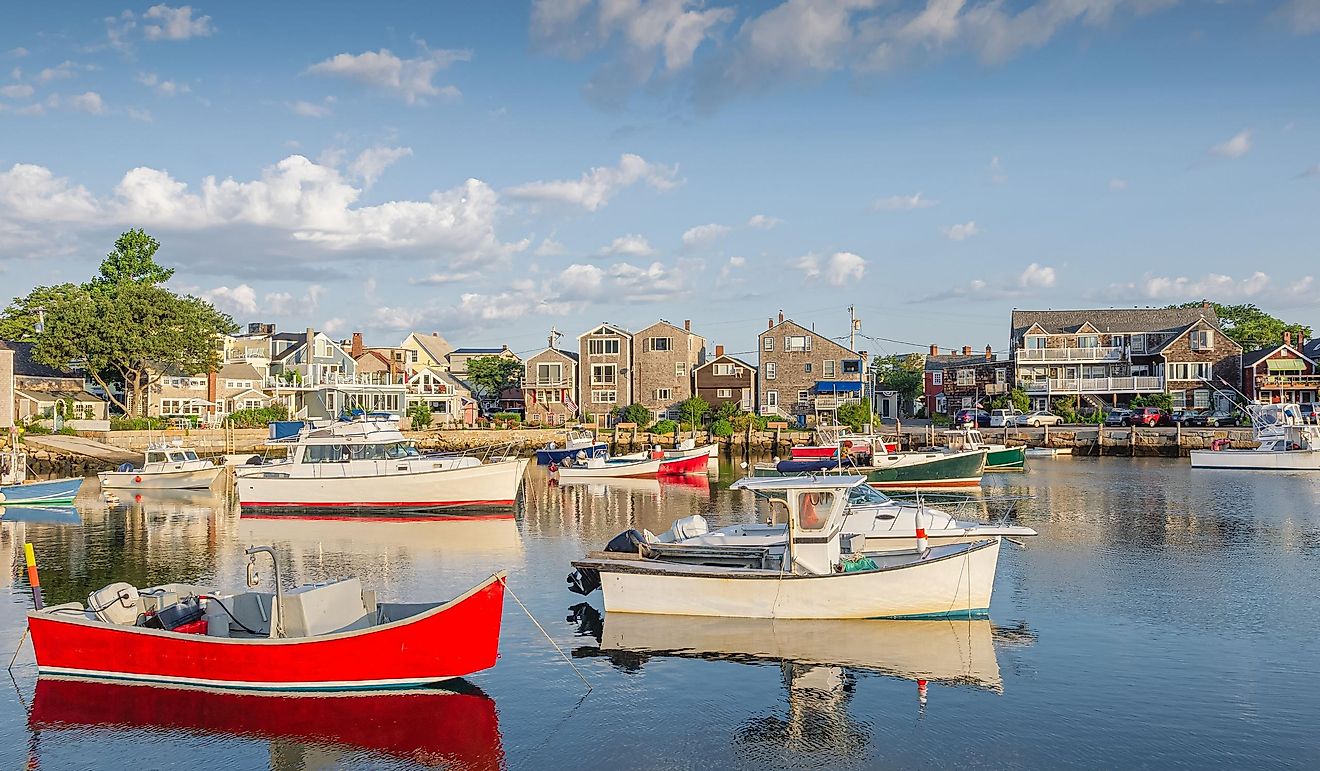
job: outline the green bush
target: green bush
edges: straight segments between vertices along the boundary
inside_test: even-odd
[[[678,429],[678,424],[672,420],[665,419],[657,422],[649,428],[649,432],[655,434],[674,434]]]
[[[937,412],[932,415],[932,423],[936,426],[946,426],[950,425],[952,421],[950,417],[946,414]]]
[[[1138,396],[1132,399],[1129,406],[1133,408],[1142,407],[1155,407],[1163,409],[1167,412],[1172,412],[1172,398],[1171,394],[1163,393]]]
[[[762,431],[766,430],[769,420],[767,417],[748,413],[740,413],[729,419],[729,421],[737,432],[745,432],[750,427],[754,431]]]
[[[144,417],[121,415],[110,417],[110,426],[112,431],[149,430],[164,430],[168,424],[166,419],[153,416]]]
[[[497,421],[514,422],[516,423],[521,422],[521,415],[515,412],[496,412],[491,415],[491,419]]]
[[[431,426],[433,419],[433,415],[429,405],[422,402],[415,402],[407,408],[406,415],[410,420],[410,424],[413,430],[425,430]]]
[[[645,426],[651,423],[652,419],[652,414],[646,407],[638,403],[634,403],[616,412],[617,422],[622,422],[633,423],[639,426]]]
[[[712,435],[719,437],[727,437],[732,436],[734,432],[734,428],[731,422],[727,419],[721,418],[713,422],[710,429]]]
[[[838,407],[837,414],[838,421],[855,431],[861,431],[863,426],[872,421],[872,413],[869,405],[863,402],[856,402],[844,404]]]
[[[226,420],[233,428],[263,428],[272,422],[285,420],[289,419],[286,406],[282,404],[273,404],[266,407],[237,410],[227,416]]]

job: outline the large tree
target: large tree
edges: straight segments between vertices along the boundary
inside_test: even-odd
[[[518,385],[522,374],[522,363],[504,356],[483,356],[469,360],[467,368],[467,380],[483,405],[491,405],[497,401],[500,393],[504,390]]]
[[[905,406],[913,404],[924,394],[924,360],[922,355],[914,354],[884,356],[874,359],[871,366],[872,372],[879,383],[881,390],[891,390],[897,392],[900,398],[900,404]]]
[[[1287,331],[1292,333],[1295,339],[1310,338],[1311,327],[1295,323],[1288,323],[1265,312],[1254,304],[1227,305],[1211,302],[1226,335],[1240,344],[1246,350],[1277,346],[1282,343],[1283,333]],[[1202,306],[1202,300],[1183,304],[1176,307],[1189,308]]]

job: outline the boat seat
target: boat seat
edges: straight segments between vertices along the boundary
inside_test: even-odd
[[[356,578],[345,578],[332,581],[299,587],[283,593],[283,624],[286,637],[308,637],[364,628],[374,624],[377,615],[374,593],[365,597],[360,581]]]

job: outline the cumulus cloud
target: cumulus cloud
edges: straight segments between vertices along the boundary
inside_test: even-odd
[[[757,229],[772,229],[782,223],[782,220],[774,217],[762,214],[756,214],[749,218],[746,226]]]
[[[0,97],[11,99],[26,99],[31,97],[35,91],[32,86],[24,84],[19,84],[0,87]]]
[[[974,220],[966,223],[956,224],[943,229],[947,239],[957,242],[963,241],[978,235],[980,231]]]
[[[611,198],[623,189],[641,182],[658,191],[667,191],[677,185],[677,167],[648,162],[640,156],[633,154],[623,154],[617,166],[594,167],[575,180],[536,181],[514,186],[505,191],[509,196],[518,199],[544,203],[559,203],[578,206],[589,211],[595,211],[606,205]]]
[[[912,195],[895,195],[879,199],[872,203],[872,208],[877,211],[903,211],[923,209],[937,205],[939,202],[925,197],[919,192]]]
[[[236,316],[246,316],[250,317],[256,315],[258,308],[256,292],[250,285],[240,284],[234,287],[222,286],[200,292],[200,296],[216,305],[220,309]]]
[[[1243,130],[1229,139],[1215,145],[1208,149],[1208,154],[1218,157],[1230,159],[1240,158],[1249,152],[1252,146],[1250,130]]]
[[[1016,277],[993,280],[973,278],[962,284],[935,293],[910,300],[915,303],[940,301],[954,299],[972,301],[997,301],[1014,300],[1037,295],[1043,290],[1055,288],[1057,281],[1057,274],[1055,268],[1032,262]]]
[[[414,58],[404,59],[383,48],[378,51],[367,51],[360,54],[341,53],[307,68],[308,74],[340,78],[360,83],[378,91],[400,97],[408,104],[422,103],[426,97],[435,97],[446,100],[456,99],[462,95],[459,89],[451,85],[437,86],[434,81],[436,74],[455,62],[471,60],[471,50],[430,50],[423,47],[423,52]]]
[[[1315,0],[1287,0],[1278,9],[1275,14],[1277,18],[1284,22],[1293,33],[1299,35],[1305,35],[1320,32],[1320,3]]]
[[[533,252],[535,256],[543,257],[554,256],[559,256],[567,253],[567,249],[565,245],[557,240],[552,236],[546,236]]]
[[[187,84],[161,78],[155,73],[144,73],[138,73],[136,81],[152,89],[159,95],[170,97],[181,94],[189,93],[191,89]]]
[[[728,233],[731,229],[727,226],[714,223],[710,223],[693,227],[684,232],[681,238],[684,247],[695,248],[711,242]]]
[[[378,145],[363,150],[349,166],[349,172],[362,181],[366,187],[371,187],[379,178],[385,169],[402,159],[413,154],[412,149],[407,147],[393,147]]]
[[[481,273],[473,271],[451,271],[433,273],[419,278],[409,278],[408,283],[413,285],[432,286],[442,286],[470,281],[479,277]]]
[[[725,287],[734,285],[742,282],[738,275],[747,264],[746,258],[741,256],[731,256],[721,268],[717,281],[717,287]]]
[[[60,98],[52,97],[53,102],[52,106],[59,105],[64,106],[71,110],[96,115],[104,114],[106,110],[102,97],[96,92],[89,91],[82,94],[78,94]]]
[[[34,79],[39,83],[44,84],[54,81],[74,78],[81,73],[94,69],[90,66],[80,64],[71,60],[66,60],[60,64],[40,70]]]
[[[655,250],[644,236],[637,234],[628,234],[614,239],[610,244],[601,249],[600,253],[604,255],[633,257],[645,257],[654,254]]]
[[[1265,272],[1258,271],[1240,278],[1224,274],[1211,273],[1201,277],[1145,275],[1140,281],[1112,284],[1105,291],[1106,296],[1117,301],[1136,299],[1164,301],[1187,301],[1210,297],[1222,302],[1247,301],[1268,295],[1272,301],[1283,299],[1310,299],[1313,295],[1314,278],[1308,275],[1281,285]]]
[[[207,37],[213,35],[215,30],[210,16],[201,15],[194,17],[194,10],[191,6],[171,7],[162,3],[149,8],[143,15],[144,24],[143,31],[147,40],[185,40],[196,37]]]
[[[801,257],[793,263],[794,267],[803,272],[804,276],[807,280],[823,279],[832,286],[842,286],[862,279],[867,261],[852,252],[837,252],[825,259],[814,253],[810,253]]]
[[[1056,280],[1056,276],[1054,268],[1047,266],[1043,266],[1033,262],[1020,275],[1018,279],[1018,286],[1023,289],[1047,288],[1054,287]]]
[[[7,55],[14,58],[22,58],[29,55],[29,50],[23,47],[16,47],[7,51]]]

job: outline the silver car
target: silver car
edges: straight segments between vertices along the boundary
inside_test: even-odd
[[[1020,426],[1039,427],[1044,426],[1058,426],[1064,422],[1061,417],[1046,410],[1040,410],[1016,416],[1015,425]]]

